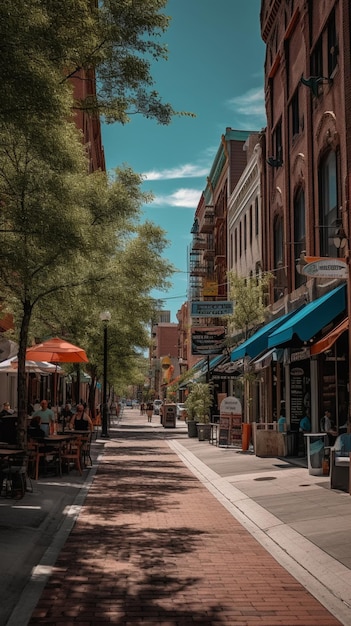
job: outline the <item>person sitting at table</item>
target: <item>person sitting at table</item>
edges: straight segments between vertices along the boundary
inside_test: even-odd
[[[42,400],[40,404],[41,404],[41,409],[34,412],[33,417],[39,416],[41,419],[41,424],[44,431],[46,435],[51,435],[54,431],[55,418],[54,413],[48,406],[48,400]]]
[[[69,425],[71,430],[88,430],[93,431],[93,423],[89,415],[84,409],[83,404],[78,404],[76,412],[71,419]]]
[[[46,435],[45,431],[41,428],[41,419],[39,415],[38,415],[31,418],[29,426],[27,430],[27,432],[28,438],[37,439],[43,439]]]
[[[14,411],[10,408],[10,403],[8,402],[4,402],[3,407],[3,408],[0,413],[0,417],[5,417],[13,415]]]
[[[60,421],[62,425],[63,430],[64,430],[67,423],[69,423],[73,416],[73,413],[71,409],[71,405],[67,402],[64,407],[61,409],[60,416]]]

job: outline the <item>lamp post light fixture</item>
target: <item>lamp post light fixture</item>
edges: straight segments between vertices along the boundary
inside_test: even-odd
[[[111,313],[107,310],[100,313],[100,319],[103,323],[104,327],[103,352],[103,396],[102,425],[101,438],[109,438],[108,427],[107,387],[107,359],[108,355],[107,340],[107,330],[108,324],[111,319]]]

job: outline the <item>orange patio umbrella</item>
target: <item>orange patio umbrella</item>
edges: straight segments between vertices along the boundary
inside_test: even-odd
[[[84,350],[58,337],[55,337],[44,342],[33,346],[27,349],[26,354],[26,360],[41,360],[56,364],[61,363],[87,363],[88,359]],[[56,374],[55,372],[54,385],[54,401],[57,405],[57,385]]]
[[[27,360],[45,361],[53,363],[79,363],[83,362],[87,363],[88,359],[86,353],[83,349],[72,344],[58,337],[55,337],[44,342],[33,346],[27,349],[26,356]]]

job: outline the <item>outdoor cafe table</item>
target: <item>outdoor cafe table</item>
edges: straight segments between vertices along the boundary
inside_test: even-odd
[[[23,449],[17,448],[0,448],[0,457],[1,459],[9,457],[16,455],[23,454]]]
[[[64,445],[72,439],[72,434],[68,434],[61,435],[58,434],[54,435],[48,435],[41,439],[34,440],[40,445],[44,444],[44,448],[47,454],[50,454],[50,449],[53,453],[55,450],[58,455],[59,471],[60,477],[62,474],[61,458],[64,447]]]

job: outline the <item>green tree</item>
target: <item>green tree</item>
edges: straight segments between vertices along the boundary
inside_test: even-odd
[[[106,186],[106,177],[100,174],[88,178],[89,187],[94,177],[105,181],[105,188],[110,190],[110,199],[116,197],[113,208],[109,204],[102,186],[93,198],[88,194],[93,217],[91,229],[93,265],[87,260],[81,261],[79,268],[81,284],[69,285],[42,301],[33,313],[33,331],[36,336],[55,335],[65,336],[85,347],[89,355],[89,363],[86,368],[91,377],[91,409],[94,410],[93,395],[97,380],[101,379],[103,358],[103,327],[99,319],[100,311],[107,309],[111,312],[108,334],[108,383],[117,391],[131,384],[142,384],[148,367],[140,353],[148,346],[149,338],[148,324],[155,311],[155,300],[149,295],[152,289],[166,289],[173,267],[161,256],[168,243],[161,228],[148,222],[137,224],[138,206],[146,198],[138,189],[140,178],[129,170],[116,170],[117,179]],[[119,201],[122,209],[116,213]]]
[[[72,107],[85,109],[105,116],[106,121],[129,122],[130,116],[138,113],[164,124],[169,124],[173,116],[178,114],[169,103],[163,103],[159,94],[154,88],[154,81],[151,74],[151,62],[167,59],[167,48],[160,38],[167,30],[170,18],[162,12],[167,0],[105,0],[61,0],[57,3],[50,0],[3,0],[0,4],[0,49],[1,53],[0,80],[2,91],[0,106],[0,120],[12,123],[25,132],[26,136],[39,147],[45,140],[45,128],[63,115],[68,116]],[[85,100],[73,103],[72,87],[74,83],[84,82],[89,85]]]
[[[250,328],[264,321],[267,312],[266,301],[267,290],[273,277],[272,275],[268,273],[255,277],[248,278],[239,276],[232,271],[228,272],[229,290],[229,297],[234,303],[234,310],[233,315],[228,316],[228,321],[230,330],[230,334],[235,331],[242,331],[246,340]]]
[[[40,314],[45,316],[45,308],[50,301],[56,303],[57,314],[64,320],[65,312],[55,294],[61,293],[59,298],[81,296],[79,314],[82,318],[83,297],[89,293],[93,299],[92,286],[100,285],[100,292],[105,294],[107,285],[115,285],[123,273],[123,254],[142,246],[137,231],[140,208],[148,197],[140,191],[141,178],[129,169],[117,171],[115,181],[110,181],[106,173],[99,172],[88,175],[86,157],[78,133],[73,124],[66,122],[61,125],[60,135],[51,138],[58,147],[55,166],[40,157],[19,131],[0,132],[0,196],[2,203],[0,218],[0,281],[3,297],[14,314],[19,336],[18,371],[18,406],[21,436],[23,440],[26,404],[25,353],[28,342],[31,319],[40,302]],[[159,231],[152,245],[152,237],[145,248],[149,252],[148,259],[157,251],[162,251],[161,236]],[[138,287],[137,274],[133,267],[125,281]],[[155,253],[154,266],[159,263],[158,272],[167,271],[167,266]],[[145,283],[153,286],[153,280],[145,273]],[[135,267],[137,256],[134,251],[130,258]],[[151,228],[147,223],[140,232]],[[158,276],[155,285],[163,282]],[[115,297],[111,288],[109,298]],[[144,257],[143,264],[147,267],[148,262]]]

